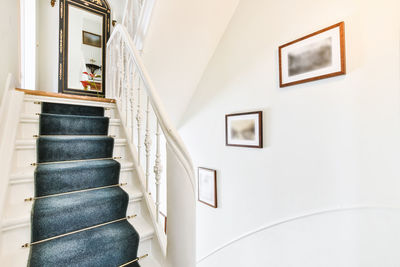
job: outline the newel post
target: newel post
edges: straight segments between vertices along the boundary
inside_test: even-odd
[[[183,166],[169,146],[167,145],[167,199],[168,221],[167,236],[168,240],[167,251],[167,257],[168,267],[195,267],[196,263],[196,202],[195,191],[188,175]]]

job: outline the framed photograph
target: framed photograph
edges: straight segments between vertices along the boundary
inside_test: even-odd
[[[200,167],[198,169],[198,201],[203,203],[211,207],[216,208],[217,208],[217,174],[216,170]]]
[[[256,112],[240,113],[234,114],[230,114],[226,115],[225,121],[226,127],[226,146],[234,146],[256,148],[263,148],[262,119],[262,111],[258,111]]]
[[[83,40],[83,44],[84,44],[100,48],[102,47],[102,39],[101,35],[99,35],[92,33],[84,31],[82,31]]]
[[[316,80],[342,75],[346,74],[345,45],[345,37],[344,22],[339,23],[331,26],[301,38],[283,45],[279,47],[279,59],[280,81],[280,87],[284,87]]]

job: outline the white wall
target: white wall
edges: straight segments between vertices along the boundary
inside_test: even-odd
[[[59,54],[58,47],[59,49],[59,7],[58,9],[59,1],[55,7],[51,7],[49,1],[43,0],[39,0],[39,20],[38,29],[39,41],[38,64],[38,74],[39,78],[37,91],[38,90],[53,92],[58,92],[58,80],[59,62],[58,58]]]
[[[219,209],[213,209],[198,202],[198,259],[203,259],[199,267],[230,266],[303,266],[307,267],[334,266],[400,266],[400,255],[397,251],[400,240],[399,209],[387,210],[380,207],[399,207],[400,199],[400,141],[400,78],[400,29],[399,2],[395,0],[375,1],[345,0],[309,0],[289,1],[242,0],[239,5],[193,97],[180,130],[197,166],[218,169],[218,187]],[[278,70],[278,46],[341,21],[346,22],[347,75],[279,89]],[[224,137],[224,114],[256,110],[264,110],[264,149],[226,147]],[[240,240],[208,257],[213,251],[245,234],[274,224],[278,225]],[[295,217],[325,211],[328,212],[300,219]],[[363,209],[359,207],[378,207],[374,209]]]
[[[0,18],[0,35],[3,39],[0,43],[0,101],[2,97],[8,73],[12,73],[17,81],[19,81],[19,23],[19,1],[15,0],[11,1],[1,0],[0,5],[3,12]]]
[[[174,0],[166,1],[158,0],[155,5],[145,42],[143,56],[145,64],[166,107],[168,113],[175,124],[180,120],[212,55],[234,12],[239,0],[205,0],[201,1],[193,0]]]
[[[117,20],[117,23],[122,23],[122,21],[126,4],[126,0],[108,0],[108,2],[110,6],[112,12],[111,16],[111,20]]]

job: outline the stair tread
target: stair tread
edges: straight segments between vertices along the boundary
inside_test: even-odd
[[[71,115],[59,114],[52,114],[42,113],[40,115],[39,134],[42,135],[107,135],[109,126],[109,118],[102,116]]]
[[[128,220],[128,221],[136,230],[139,234],[141,242],[142,241],[144,241],[153,237],[155,233],[154,229],[151,223],[150,223],[142,216],[138,216],[136,217]],[[2,225],[2,229],[8,228],[9,227],[15,226],[18,224],[23,224],[24,227],[30,227],[30,217],[23,217],[25,218],[11,219],[4,219]]]
[[[38,116],[34,114],[26,113],[22,113],[20,117],[20,122],[25,123],[39,123],[39,116]],[[121,124],[121,120],[117,118],[110,118],[110,125],[113,126],[118,126]]]
[[[21,225],[25,225],[30,224],[30,213],[21,214],[20,211],[23,210],[31,210],[33,202],[24,202],[22,198],[20,202],[10,206],[5,209],[2,226],[2,228]],[[129,196],[129,204],[133,203],[137,201],[141,201],[143,197],[143,194],[138,187],[131,185],[133,184],[129,184],[122,189],[127,192]]]
[[[143,259],[139,262],[141,266],[142,267],[161,267],[161,265],[151,256],[149,256]]]
[[[36,167],[28,166],[23,168],[18,168],[17,171],[13,172],[10,176],[11,181],[13,181],[25,179],[33,179],[35,168]],[[121,165],[121,171],[125,169],[130,169],[134,167],[134,163],[130,161],[122,160],[117,160]],[[62,164],[64,163],[59,163]]]
[[[31,145],[32,149],[36,149],[36,140],[38,140],[34,138],[30,138],[28,139],[17,139],[15,143],[17,148],[23,146],[27,147]],[[76,135],[77,136],[71,135],[67,135],[63,136],[42,136],[44,137],[51,138],[49,137],[56,138],[66,137],[75,138],[106,138],[109,136],[94,136]],[[123,145],[127,143],[127,139],[123,138],[113,138],[114,140],[114,144],[118,146],[119,145]]]
[[[80,105],[65,104],[57,103],[51,103],[45,102],[43,103],[42,104],[42,113],[58,114],[75,115],[97,116],[104,116],[104,111],[105,111],[103,107],[88,106]]]
[[[139,242],[139,237],[134,229],[126,221],[122,221],[108,225],[60,238],[36,245],[32,246],[31,263],[34,266],[41,266],[44,262],[47,264],[54,264],[66,266],[116,266],[128,262],[136,257],[136,250],[132,244]]]
[[[142,216],[138,216],[136,217],[128,220],[128,221],[137,231],[139,233],[141,241],[142,240],[146,240],[152,238],[155,233],[154,229],[151,223],[150,223]]]
[[[21,250],[18,250],[15,254],[11,254],[7,255],[6,256],[2,255],[2,262],[5,266],[12,267],[17,267],[26,266],[27,264],[27,260],[29,252],[28,250],[23,250],[24,255],[22,258],[21,254]],[[141,267],[162,267],[152,255],[150,255],[142,260],[141,259],[139,263]],[[137,256],[141,256],[143,255],[139,255]]]
[[[76,160],[81,160],[105,158],[111,158],[113,155],[114,143],[114,139],[110,137],[66,136],[54,136],[50,137],[39,137],[37,140],[37,162],[41,163],[50,162],[54,162]]]
[[[92,226],[123,218],[125,217],[129,199],[128,194],[119,187],[115,187],[92,191],[88,191],[35,200],[32,211],[32,240],[36,241]]]
[[[96,160],[85,162],[86,161],[78,162],[67,162],[56,164],[47,164],[38,166],[35,172],[35,197],[41,196],[68,192],[105,186],[114,185],[119,183],[119,179],[120,163],[114,160],[109,159],[107,160]]]

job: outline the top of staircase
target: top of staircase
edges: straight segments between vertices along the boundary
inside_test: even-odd
[[[81,100],[108,103],[115,103],[115,100],[113,99],[104,98],[88,96],[84,96],[67,94],[50,92],[35,90],[30,90],[18,88],[14,89],[29,95],[43,96],[47,97],[51,97],[69,99]]]

